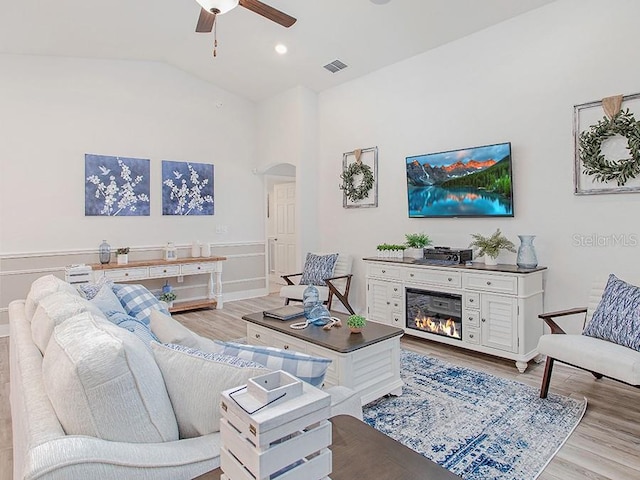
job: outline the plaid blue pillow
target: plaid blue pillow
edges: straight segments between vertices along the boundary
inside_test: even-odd
[[[307,253],[302,276],[300,282],[301,285],[306,285],[327,286],[323,279],[332,277],[338,254],[333,254],[320,256],[312,253]]]
[[[272,370],[283,370],[312,385],[321,388],[326,371],[331,363],[330,359],[310,356],[302,353],[270,347],[241,344],[229,342],[216,341],[215,343],[221,346],[219,353],[237,357],[257,363],[266,367]]]
[[[151,310],[156,309],[168,315],[171,315],[164,306],[147,288],[142,285],[132,284],[115,284],[113,290],[127,313],[149,326]]]
[[[640,351],[640,288],[624,281],[611,274],[609,278],[600,302],[595,310],[591,320],[584,330],[583,335],[589,336],[606,340],[635,350]]]

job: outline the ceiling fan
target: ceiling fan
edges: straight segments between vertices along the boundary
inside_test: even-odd
[[[198,20],[196,28],[196,32],[201,33],[209,33],[215,30],[216,17],[231,10],[239,5],[277,23],[287,28],[292,26],[296,22],[296,18],[292,17],[277,9],[257,0],[196,0],[202,7]]]

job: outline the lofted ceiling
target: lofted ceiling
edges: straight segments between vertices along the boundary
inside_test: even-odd
[[[201,6],[194,0],[112,0],[100,3],[86,0],[0,0],[0,53],[165,62],[248,99],[259,101],[299,85],[318,92],[465,36],[555,0],[391,0],[387,3],[367,0],[264,0],[270,5],[296,18],[297,22],[287,29],[239,6],[217,19],[218,55],[212,56],[213,35],[194,32]],[[333,75],[322,67],[338,58],[349,67]],[[281,57],[273,49],[280,41],[288,46],[288,53]]]

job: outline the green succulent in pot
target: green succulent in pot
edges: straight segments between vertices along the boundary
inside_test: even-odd
[[[360,333],[361,329],[365,326],[367,322],[365,317],[360,315],[355,314],[349,316],[346,322],[352,333]]]

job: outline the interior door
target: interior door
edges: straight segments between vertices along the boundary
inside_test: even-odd
[[[287,283],[281,277],[281,275],[296,273],[296,261],[297,257],[296,238],[296,183],[283,183],[274,185],[274,193],[275,199],[274,204],[275,222],[276,226],[275,231],[275,271],[276,277],[275,281],[281,284]]]

